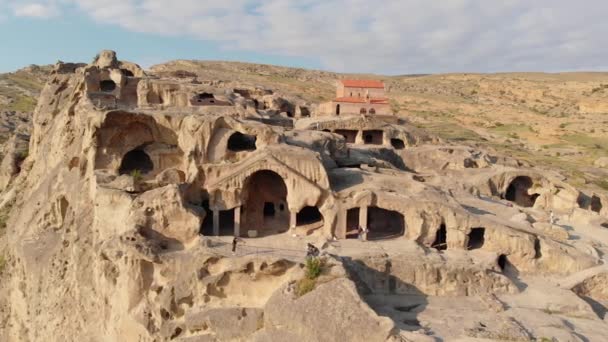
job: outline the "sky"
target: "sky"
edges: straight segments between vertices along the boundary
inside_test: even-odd
[[[49,64],[60,60],[68,62],[90,62],[98,51],[108,48],[117,51],[119,58],[137,63],[145,67],[175,59],[226,60],[271,64],[345,72],[375,73],[392,75],[420,73],[539,71],[549,72],[570,71],[608,71],[608,0],[287,0],[0,0],[0,72],[7,72],[32,64]]]

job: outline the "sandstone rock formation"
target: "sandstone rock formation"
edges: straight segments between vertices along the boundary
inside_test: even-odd
[[[515,340],[607,336],[602,274],[586,279],[587,272],[603,265],[608,246],[608,196],[603,192],[582,190],[568,183],[565,177],[479,146],[459,145],[428,135],[403,117],[372,115],[316,118],[314,104],[254,85],[225,84],[190,72],[143,71],[137,64],[119,61],[114,52],[104,51],[90,64],[57,64],[43,89],[33,119],[33,128],[26,158],[16,163],[17,146],[3,159],[0,184],[6,187],[0,205],[8,211],[8,262],[0,290],[4,311],[0,311],[0,339],[13,341],[66,340],[191,341],[344,340],[355,341],[420,340],[455,338],[499,338]],[[309,292],[299,296],[294,289],[308,272],[303,263],[306,243],[314,243],[326,254],[320,278]],[[582,277],[582,282],[565,287],[559,282]],[[229,246],[234,236],[240,238],[234,256]]]

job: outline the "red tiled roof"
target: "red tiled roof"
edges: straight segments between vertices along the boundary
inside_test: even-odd
[[[384,88],[384,84],[382,81],[374,80],[352,80],[345,79],[340,81],[345,87],[366,88]]]
[[[334,102],[355,103],[367,103],[366,99],[365,98],[357,97],[341,97],[335,99]],[[384,104],[388,103],[388,99],[386,98],[371,98],[369,103],[376,104]]]

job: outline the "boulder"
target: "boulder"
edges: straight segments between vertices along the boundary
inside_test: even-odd
[[[379,316],[361,299],[353,282],[343,277],[318,286],[312,291],[298,298],[286,287],[279,290],[270,298],[264,309],[264,326],[268,333],[272,331],[272,336],[283,336],[276,340],[287,340],[287,336],[296,338],[289,340],[306,341],[384,341],[396,333],[394,324],[392,320]]]

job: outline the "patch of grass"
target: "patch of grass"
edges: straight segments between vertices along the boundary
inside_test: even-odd
[[[0,272],[1,274],[4,270],[6,266],[6,259],[4,255],[0,255]]]
[[[307,293],[311,292],[315,287],[316,285],[316,281],[315,279],[303,278],[298,281],[296,285],[296,294],[298,297],[302,296]]]
[[[608,150],[608,138],[602,138],[591,136],[584,134],[567,134],[569,135],[564,135],[560,138],[566,142],[591,149],[603,149]]]
[[[323,270],[324,265],[324,261],[318,258],[307,258],[305,266],[305,277],[299,280],[296,284],[296,294],[298,297],[312,291],[316,287],[317,283],[317,279],[321,274]]]
[[[142,181],[143,179],[143,175],[141,171],[137,169],[131,171],[130,176],[133,177],[133,178],[136,183]]]
[[[23,88],[27,89],[36,90],[40,90],[43,88],[44,84],[32,77],[24,74],[22,73],[18,73],[16,74],[12,74],[7,77],[8,79],[17,85]]]
[[[36,99],[33,98],[28,96],[18,96],[12,103],[7,106],[7,109],[11,111],[24,112],[30,112],[34,111],[35,108],[37,103]]]
[[[471,130],[465,128],[459,125],[447,122],[438,122],[440,123],[423,124],[419,124],[418,126],[428,131],[428,132],[446,140],[457,141],[469,141],[478,142],[482,140],[481,136]]]
[[[320,258],[310,258],[306,260],[306,277],[309,279],[315,279],[320,275],[322,271],[323,263]]]

